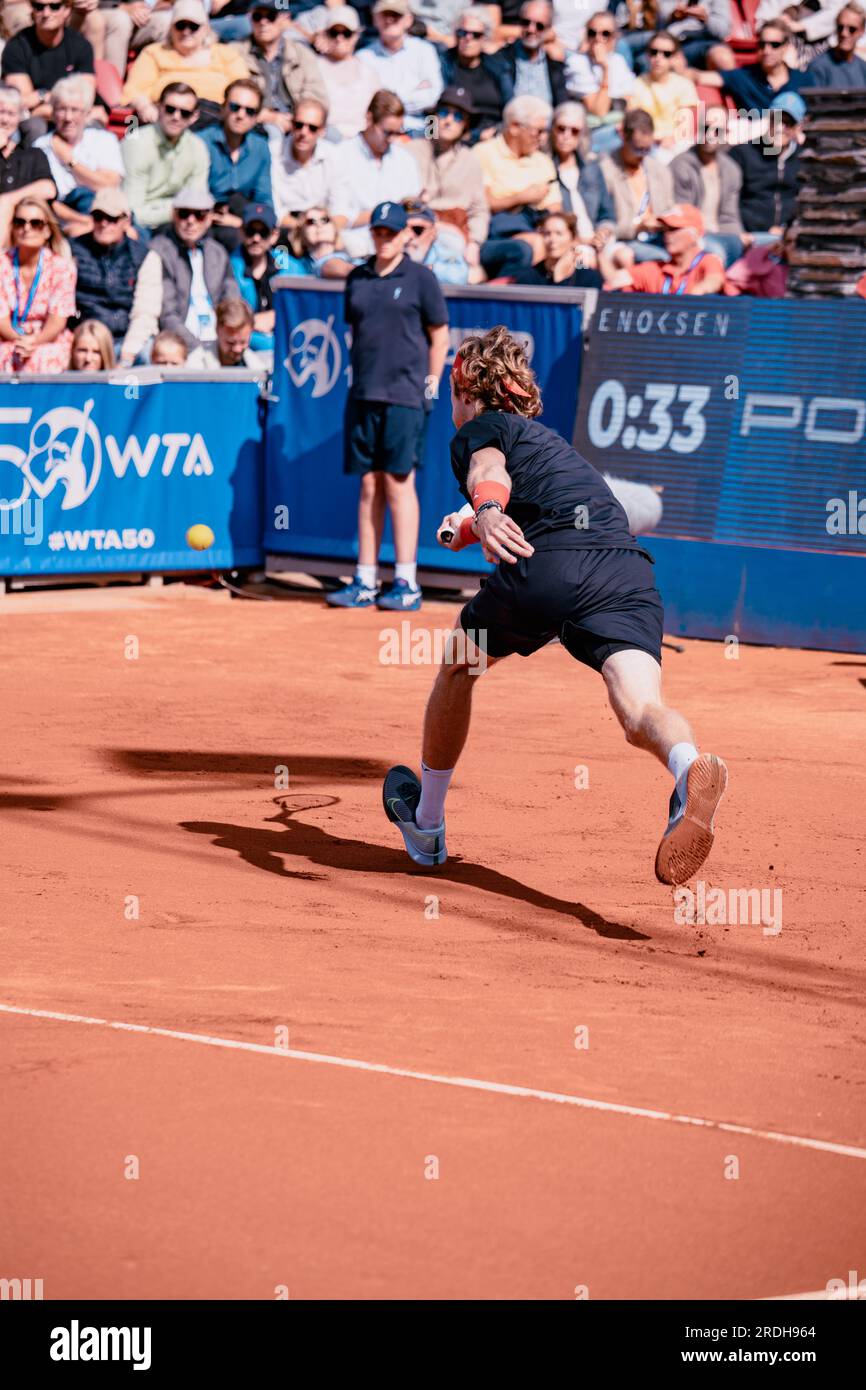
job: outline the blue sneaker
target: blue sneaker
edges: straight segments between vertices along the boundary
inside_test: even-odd
[[[670,800],[668,825],[657,852],[655,864],[656,876],[660,882],[672,885],[683,884],[699,870],[709,855],[714,839],[714,815],[727,787],[727,769],[725,763],[713,754],[700,754],[688,769],[683,790],[676,786]]]
[[[375,605],[380,592],[379,588],[368,588],[356,577],[351,582],[335,592],[326,595],[326,603],[331,606],[346,608],[367,608]]]
[[[445,822],[431,830],[421,830],[414,821],[421,792],[421,783],[415,774],[407,767],[400,765],[391,768],[384,779],[383,790],[383,805],[389,820],[396,824],[403,837],[407,852],[414,862],[429,867],[444,864],[447,858],[445,839]]]
[[[416,585],[410,585],[405,579],[395,579],[392,583],[382,590],[376,602],[378,609],[402,611],[418,611],[422,605],[422,596],[421,589]]]

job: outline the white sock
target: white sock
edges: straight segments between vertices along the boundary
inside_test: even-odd
[[[442,824],[444,819],[444,804],[454,769],[444,770],[429,769],[422,761],[422,791],[416,814],[416,823],[419,828],[427,830],[436,828]]]
[[[678,787],[692,763],[699,757],[698,749],[692,744],[685,742],[677,743],[671,750],[668,759],[668,767]]]
[[[417,562],[396,562],[394,574],[395,580],[403,579],[413,588],[416,584]]]
[[[356,567],[356,578],[365,588],[374,589],[377,587],[377,564],[359,564]]]

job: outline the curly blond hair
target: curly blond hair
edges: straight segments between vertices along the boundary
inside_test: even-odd
[[[482,335],[471,336],[461,344],[452,375],[457,392],[463,399],[480,401],[484,409],[520,414],[532,419],[542,411],[541,396],[523,347],[503,325],[497,325]]]

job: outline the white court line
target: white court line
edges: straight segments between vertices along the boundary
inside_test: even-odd
[[[711,1129],[866,1160],[866,1149],[822,1140],[755,1128],[744,1125],[684,1115],[505,1083],[422,1072],[366,1061],[180,1031],[159,1027],[15,1006],[0,1003],[0,1012],[152,1035],[227,1049],[232,1049],[428,1082],[435,1084],[510,1096],[542,1100],[585,1109]]]
[[[826,1288],[819,1291],[787,1295],[775,1296],[757,1301],[866,1301],[866,1295],[858,1290],[847,1288],[841,1292],[828,1292]]]

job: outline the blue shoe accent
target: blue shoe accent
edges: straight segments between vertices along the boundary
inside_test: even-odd
[[[431,830],[423,830],[416,825],[415,816],[421,793],[421,783],[412,770],[402,765],[391,767],[384,780],[383,789],[383,805],[389,820],[396,824],[403,837],[406,849],[411,859],[418,864],[430,867],[445,864],[447,857],[445,838],[445,822]]]
[[[331,606],[346,608],[366,608],[375,606],[380,590],[376,588],[368,588],[355,578],[349,584],[334,592],[326,595],[326,603]]]
[[[663,883],[673,885],[684,884],[701,868],[711,850],[714,839],[714,815],[726,789],[728,775],[725,763],[715,755],[703,753],[691,764],[681,785],[676,785],[670,800],[668,825],[658,848],[655,866],[656,877]]]
[[[422,605],[422,596],[421,589],[416,585],[412,586],[405,579],[396,579],[389,585],[383,589],[377,601],[377,607],[384,610],[399,611],[418,611]]]

